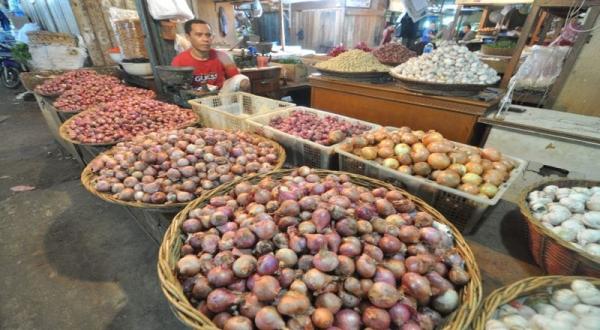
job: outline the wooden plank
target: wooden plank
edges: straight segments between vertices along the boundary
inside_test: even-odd
[[[530,12],[526,19],[515,49],[513,56],[510,61],[504,73],[504,75],[500,84],[500,88],[506,89],[519,63],[520,57],[528,39],[532,29],[535,23],[541,8],[536,3],[532,7]]]
[[[591,31],[582,32],[578,35],[569,55],[563,64],[562,70],[552,87],[545,104],[547,107],[552,108],[573,69],[582,50],[588,40],[588,36],[590,35]],[[582,30],[589,30],[594,26],[600,14],[600,7],[596,6],[597,7],[590,8],[583,25]]]
[[[99,2],[95,0],[83,0],[87,13],[87,14],[90,19],[91,24],[94,29],[96,36],[96,40],[99,45],[100,50],[102,55],[104,59],[104,64],[111,63],[110,57],[107,51],[111,48],[113,44],[111,40],[112,28],[110,31],[105,21],[105,16],[102,8]]]
[[[106,65],[106,63],[99,44],[97,41],[97,37],[93,26],[88,15],[84,2],[84,0],[70,0],[72,10],[79,27],[80,32],[92,61],[93,65],[98,66]]]

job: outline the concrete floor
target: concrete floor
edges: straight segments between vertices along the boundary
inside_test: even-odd
[[[80,168],[76,162],[65,155],[49,133],[35,101],[16,101],[14,91],[0,90],[0,262],[3,266],[0,277],[0,329],[175,329],[183,327],[172,314],[159,287],[156,271],[157,245],[149,239],[121,207],[103,202],[85,191],[79,181]],[[484,278],[484,293],[524,277],[542,274],[540,269],[532,264],[523,223],[518,216],[516,199],[521,189],[541,176],[529,170],[523,180],[519,180],[480,225],[474,234],[466,236],[475,254]],[[14,185],[31,185],[37,187],[34,191],[15,193],[9,190]]]

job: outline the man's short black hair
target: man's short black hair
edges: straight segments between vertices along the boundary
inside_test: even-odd
[[[184,29],[186,34],[190,34],[191,33],[193,24],[205,24],[210,26],[211,25],[207,22],[203,20],[199,19],[193,19],[186,21],[184,25]]]
[[[472,29],[472,28],[471,24],[466,24],[463,26],[470,28],[468,29]]]

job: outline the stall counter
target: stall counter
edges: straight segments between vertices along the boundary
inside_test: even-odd
[[[424,95],[406,90],[394,83],[377,84],[336,79],[320,76],[311,76],[309,80],[311,87],[311,107],[375,123],[384,126],[392,126],[396,127],[407,126],[412,128],[425,130],[434,129],[440,132],[448,139],[467,144],[480,145],[484,127],[477,120],[488,111],[496,107],[499,101],[499,97],[491,101],[486,102],[473,98]]]

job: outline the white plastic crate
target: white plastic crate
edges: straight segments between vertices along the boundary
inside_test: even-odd
[[[271,112],[294,106],[295,104],[267,98],[242,92],[227,93],[191,100],[188,102],[192,105],[192,109],[201,117],[202,126],[220,129],[237,130],[247,130],[246,119]]]
[[[252,117],[247,120],[248,130],[255,133],[274,140],[282,145],[286,150],[287,162],[294,166],[300,166],[305,165],[316,168],[331,169],[337,169],[337,159],[334,147],[337,145],[325,146],[284,132],[273,127],[269,126],[271,119],[278,116],[285,117],[289,116],[292,112],[298,110],[313,113],[322,118],[328,116],[336,117],[355,124],[361,124],[369,126],[371,131],[381,127],[382,126],[332,113],[305,107],[293,107],[259,116]]]
[[[446,216],[461,232],[470,233],[490,206],[496,205],[511,184],[521,176],[527,165],[527,161],[505,155],[503,156],[516,162],[517,166],[511,171],[509,180],[502,184],[494,198],[489,199],[463,192],[457,189],[441,185],[434,181],[424,178],[405,174],[383,166],[373,161],[366,160],[351,153],[345,152],[336,146],[336,152],[339,156],[339,166],[341,171],[345,171],[379,179],[403,188],[409,192],[419,197]],[[454,142],[458,146],[472,147],[460,143]]]

